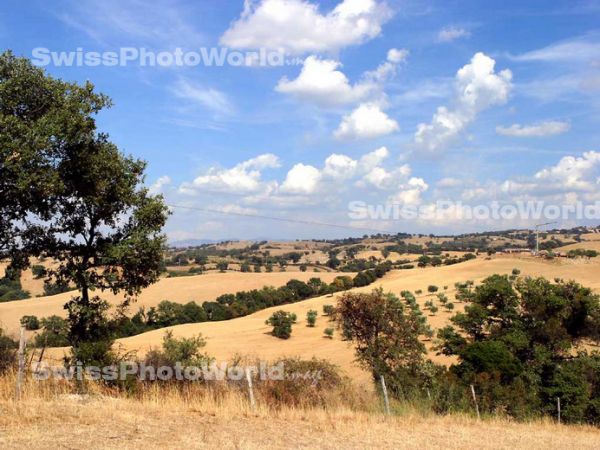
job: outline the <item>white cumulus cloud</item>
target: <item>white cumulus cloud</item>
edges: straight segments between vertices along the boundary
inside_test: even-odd
[[[290,95],[299,100],[314,103],[320,106],[336,106],[370,100],[380,100],[384,97],[383,90],[385,82],[395,74],[398,64],[404,62],[410,53],[405,49],[392,48],[388,51],[386,60],[374,70],[365,72],[358,82],[351,84],[347,76],[340,70],[341,63],[334,60],[319,58],[313,55],[309,56],[304,60],[302,69],[297,78],[291,80],[286,77],[281,78],[275,88],[277,92]]]
[[[316,192],[321,178],[321,172],[313,166],[299,163],[292,167],[288,173],[281,187],[281,191],[285,193],[298,194],[312,194]]]
[[[386,113],[382,111],[379,105],[372,103],[366,103],[360,105],[349,114],[344,116],[338,128],[335,130],[334,135],[337,139],[344,140],[377,138],[389,134],[400,129],[396,121],[388,117]]]
[[[197,177],[190,183],[183,183],[179,189],[181,193],[192,193],[198,190],[239,193],[250,193],[257,192],[265,188],[265,183],[261,180],[262,170],[269,168],[276,168],[280,166],[279,158],[276,155],[268,153],[242,162],[229,169],[215,168],[211,168],[204,174]]]
[[[430,153],[434,153],[441,150],[464,131],[466,127],[476,119],[478,113],[492,106],[505,103],[512,88],[511,80],[513,75],[510,70],[506,69],[496,73],[495,68],[495,60],[480,52],[474,55],[470,63],[458,70],[455,80],[455,105],[451,108],[444,106],[439,106],[430,123],[422,123],[418,125],[414,140],[417,148]]]
[[[221,45],[241,49],[255,49],[260,48],[281,49],[291,54],[302,54],[312,52],[334,52],[347,46],[360,44],[376,37],[381,33],[382,25],[392,17],[391,9],[383,2],[372,0],[344,0],[328,13],[320,13],[318,4],[303,0],[264,0],[260,2],[245,1],[243,13],[220,38]]]
[[[275,89],[280,93],[289,94],[304,101],[311,101],[318,104],[328,106],[345,104],[359,101],[367,97],[375,87],[372,83],[358,83],[352,86],[345,74],[337,69],[342,65],[338,61],[320,59],[315,56],[309,56],[304,62],[303,67],[298,77],[293,80],[289,80],[285,77],[280,80]]]

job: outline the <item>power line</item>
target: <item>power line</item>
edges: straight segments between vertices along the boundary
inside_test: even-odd
[[[279,217],[256,214],[238,212],[217,210],[217,209],[204,208],[171,204],[167,204],[168,207],[185,209],[211,213],[261,219],[292,223],[321,226],[330,227],[341,229],[360,230],[373,232],[378,234],[387,233],[386,231],[378,230],[366,227],[359,227],[322,222],[297,219],[291,219]]]

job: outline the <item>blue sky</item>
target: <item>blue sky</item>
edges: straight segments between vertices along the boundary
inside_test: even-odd
[[[173,204],[230,214],[175,208],[166,230],[171,240],[214,238],[299,238],[359,235],[372,230],[447,233],[532,226],[536,218],[466,219],[449,210],[435,217],[394,220],[350,217],[348,203],[357,201],[372,205],[400,204],[435,211],[439,200],[476,205],[497,201],[507,204],[528,200],[560,205],[600,201],[600,152],[597,128],[600,122],[600,2],[590,1],[443,1],[317,0],[211,1],[19,1],[7,0],[1,5],[0,34],[4,48],[31,58],[37,48],[55,52],[109,52],[128,47],[156,52],[191,51],[214,48],[230,51],[281,50],[297,64],[270,67],[242,66],[142,66],[134,61],[124,66],[44,65],[49,74],[69,80],[89,80],[114,100],[114,107],[100,114],[99,125],[122,150],[148,161],[147,185]],[[561,217],[564,226],[595,221]],[[280,222],[250,216],[268,216],[305,222]],[[306,222],[324,222],[349,228],[336,228]]]

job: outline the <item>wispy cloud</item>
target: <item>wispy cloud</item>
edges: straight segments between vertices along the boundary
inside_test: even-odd
[[[500,126],[496,127],[496,132],[501,135],[516,137],[542,137],[560,134],[567,132],[570,128],[570,124],[568,122],[554,121],[547,121],[529,125],[514,124],[508,127]]]
[[[171,90],[176,97],[198,105],[217,114],[226,116],[233,114],[235,108],[227,95],[223,92],[217,89],[200,85],[184,78],[180,78],[172,85]]]
[[[562,62],[581,62],[587,64],[596,64],[600,63],[600,36],[596,35],[592,35],[562,41],[551,44],[545,47],[527,52],[514,56],[509,56],[516,61]]]
[[[140,44],[161,48],[183,47],[200,44],[205,38],[188,20],[189,8],[177,0],[161,0],[150,2],[142,0],[133,0],[125,2],[117,0],[104,0],[100,2],[91,0],[66,0],[67,7],[61,8],[62,12],[55,14],[63,23],[84,33],[93,40],[106,45],[118,42],[132,46]]]
[[[437,38],[439,42],[445,42],[443,43],[451,42],[455,40],[463,38],[467,38],[471,36],[471,32],[464,27],[454,26],[446,26],[439,31]]]

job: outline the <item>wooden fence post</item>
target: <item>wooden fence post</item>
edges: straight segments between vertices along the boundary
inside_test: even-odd
[[[25,364],[25,354],[24,356],[25,348],[25,327],[21,324],[20,331],[20,336],[18,352],[18,369],[16,383],[16,387],[15,396],[16,400],[20,400],[21,396],[21,391],[22,387]]]
[[[252,377],[250,369],[247,367],[245,370],[246,374],[246,378],[248,386],[249,397],[252,410],[256,410],[256,406],[254,394],[252,381]]]
[[[477,400],[475,390],[473,385],[471,384],[470,386],[473,399],[477,415],[479,421],[481,418]]]
[[[560,397],[557,397],[557,413],[558,423],[561,424],[561,402]]]
[[[388,416],[390,415],[390,410],[389,399],[384,377],[385,376],[381,375],[380,378],[381,385],[383,393],[384,399],[385,411]]]

